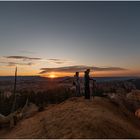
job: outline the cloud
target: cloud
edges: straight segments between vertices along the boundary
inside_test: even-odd
[[[25,66],[30,66],[35,64],[31,62],[26,63],[22,63],[21,61],[21,63],[13,62],[0,62],[1,64],[5,64],[6,66],[10,67],[18,65]]]
[[[33,65],[34,63],[31,62],[27,63],[18,63],[12,62],[8,62],[8,66],[14,66],[18,65],[29,66]]]
[[[25,61],[29,60],[27,61],[32,60],[42,60],[42,58],[34,57],[20,56],[4,56],[4,58],[11,59],[16,59]]]
[[[48,59],[46,60],[50,63],[59,64],[69,63],[71,61],[60,59]]]
[[[70,62],[71,61],[61,59],[57,59],[53,58],[49,59],[45,59],[38,57],[32,57],[17,55],[13,55],[11,56],[6,56],[0,57],[0,62],[1,64],[5,64],[5,65],[10,67],[13,66],[19,65],[23,66],[21,65],[27,66],[36,65],[34,64],[39,64],[45,61],[46,62],[56,64],[60,64],[58,65],[63,64],[69,64]]]
[[[4,57],[0,57],[0,64],[3,64],[8,67],[17,66],[17,65],[24,66],[28,66],[35,65],[37,63],[39,63],[37,62],[42,60],[43,59],[38,57],[34,57],[20,56],[2,56]]]
[[[39,57],[34,57],[20,56],[4,56],[3,58],[7,60],[8,62],[9,60],[12,61],[10,60],[15,61],[13,60],[27,61],[31,62],[34,61],[47,61],[48,63],[59,64],[69,64],[71,61],[60,59],[50,58],[52,59],[43,59]]]
[[[64,67],[50,68],[43,68],[39,69],[41,70],[40,74],[42,74],[52,72],[69,72],[69,73],[78,71],[81,72],[85,71],[86,69],[90,69],[92,71],[123,71],[128,69],[117,67],[95,67],[82,65],[80,66],[70,66]]]

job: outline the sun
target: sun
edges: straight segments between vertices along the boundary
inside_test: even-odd
[[[50,73],[49,78],[55,78],[57,77],[53,74],[51,74]]]

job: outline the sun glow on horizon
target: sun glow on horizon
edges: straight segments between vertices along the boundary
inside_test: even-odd
[[[54,78],[58,77],[54,74],[50,74],[48,77],[53,79]]]
[[[114,77],[112,76],[116,77],[119,76],[117,77],[126,76],[139,76],[139,74],[137,73],[132,72],[134,71],[124,71],[126,72],[122,71],[98,71],[100,72],[96,71],[98,72],[92,72],[91,70],[90,75],[92,77]],[[47,77],[52,79],[62,77],[68,76],[73,77],[75,73],[73,72],[52,72],[48,73],[40,76],[45,77]],[[79,74],[80,77],[84,77],[84,72],[80,72],[80,76]]]

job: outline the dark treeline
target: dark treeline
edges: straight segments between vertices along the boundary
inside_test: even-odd
[[[40,107],[41,106],[46,106],[49,104],[54,104],[62,102],[67,99],[71,97],[75,96],[75,89],[70,89],[69,87],[65,86],[55,87],[47,90],[40,91],[32,90],[25,90],[23,89],[16,91],[16,106],[15,110],[16,110],[23,107],[25,105],[27,98],[28,100],[28,101],[33,103]],[[136,80],[128,80],[126,81],[117,81],[103,82],[97,83],[97,87],[94,89],[94,93],[93,94],[91,90],[91,94],[94,96],[102,96],[103,94],[114,93],[123,93],[125,94],[131,92],[132,89],[137,89],[135,85],[137,84],[139,87],[138,83],[139,84]],[[12,94],[9,98],[4,97],[4,93],[1,89],[0,94],[0,114],[7,115],[10,113],[12,106],[14,98]],[[82,95],[84,95],[84,90],[81,90]],[[92,86],[91,87],[92,89]]]
[[[20,90],[22,91],[17,91],[16,98],[16,106],[15,110],[16,110],[23,107],[25,105],[27,98],[28,100],[28,101],[33,103],[37,105],[38,106],[47,106],[49,104],[54,104],[62,102],[67,99],[74,96],[74,91],[64,87],[57,87],[59,88],[52,89],[45,91],[40,92],[30,91]],[[1,94],[0,99],[0,114],[7,115],[10,113],[13,102],[13,97],[14,99],[13,95],[8,98],[4,98],[6,97],[2,96],[2,93],[0,93]]]

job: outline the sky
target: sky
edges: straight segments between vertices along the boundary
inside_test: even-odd
[[[14,71],[16,66],[18,67],[18,75],[32,75],[51,76],[66,76],[73,75],[75,71],[80,71],[82,73],[87,68],[91,68],[91,73],[95,76],[140,76],[140,67],[139,63],[140,57],[140,18],[140,2],[106,2],[96,1],[88,2],[84,1],[74,2],[51,2],[47,1],[39,2],[4,2],[0,1],[0,75],[14,75]]]

